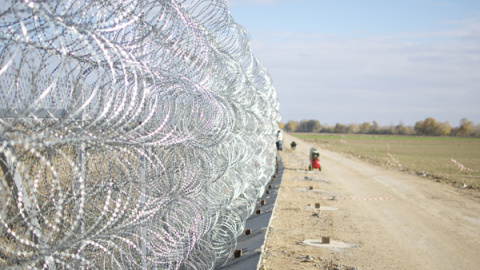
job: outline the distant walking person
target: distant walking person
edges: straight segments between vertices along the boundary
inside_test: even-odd
[[[283,135],[281,130],[280,129],[277,133],[277,139],[276,143],[277,149],[278,151],[282,151],[283,149],[282,143],[283,139]]]

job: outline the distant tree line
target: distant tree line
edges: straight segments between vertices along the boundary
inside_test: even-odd
[[[280,123],[280,127],[289,132],[303,132],[326,133],[361,134],[379,134],[402,135],[417,135],[440,136],[471,136],[480,137],[480,124],[475,126],[465,118],[461,119],[459,126],[452,128],[448,122],[438,122],[433,118],[429,117],[424,120],[416,122],[415,126],[405,126],[401,123],[395,126],[393,125],[380,127],[375,120],[371,123],[367,122],[360,124],[348,124],[346,125],[338,123],[334,126],[325,125],[321,125],[318,120],[302,120],[298,122],[292,120],[287,122],[286,124]]]

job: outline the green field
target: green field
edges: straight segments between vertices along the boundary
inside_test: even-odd
[[[351,155],[378,165],[424,176],[439,181],[450,183],[459,186],[464,184],[474,188],[480,188],[480,138],[441,137],[417,136],[376,135],[334,134],[295,133],[290,134],[303,140],[315,143],[318,147]],[[473,171],[462,170],[452,159]],[[387,146],[389,155],[387,154]]]

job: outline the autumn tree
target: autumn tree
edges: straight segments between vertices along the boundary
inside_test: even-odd
[[[451,134],[451,128],[449,123],[448,121],[443,123],[438,123],[438,125],[437,129],[436,134],[442,136],[447,136]]]
[[[298,124],[296,128],[296,131],[305,132],[319,132],[323,129],[322,128],[319,121],[317,120],[301,120]]]
[[[438,122],[433,118],[429,117],[424,120],[425,121],[420,121],[416,122],[415,127],[415,132],[418,134],[423,135],[436,136],[434,135],[441,136],[446,136],[452,134],[452,132],[457,132],[458,130],[453,131],[450,126],[449,122]]]
[[[375,121],[372,122],[371,133],[378,133],[379,131],[379,126],[377,122]]]
[[[280,130],[283,130],[284,128],[284,124],[280,122],[278,122],[278,126]]]
[[[423,128],[424,124],[424,121],[419,121],[415,123],[414,129],[417,134],[421,135],[425,135]]]
[[[429,117],[424,120],[425,121],[420,121],[416,122],[415,127],[415,131],[418,133],[416,134],[427,135],[436,135],[436,133],[438,125],[435,119],[430,117]]]
[[[285,130],[288,132],[293,132],[297,130],[297,125],[299,124],[295,121],[291,120],[290,121],[289,120],[285,126]]]
[[[371,128],[371,124],[367,122],[365,122],[361,124],[359,128],[360,128],[360,133],[366,134],[370,132]]]
[[[468,121],[466,118],[462,118],[460,122],[460,125],[456,134],[456,135],[461,136],[467,136],[471,135],[472,122]]]
[[[424,120],[423,126],[423,130],[426,135],[436,135],[437,131],[438,125],[435,119],[430,117]]]
[[[322,128],[319,121],[315,120],[309,120],[307,123],[307,128],[308,132],[320,132]]]
[[[333,131],[332,127],[331,127],[327,124],[325,124],[322,128],[322,132],[328,133],[332,133]]]
[[[358,124],[349,124],[346,129],[346,133],[355,133],[359,132],[360,128]]]
[[[335,133],[345,133],[346,131],[346,126],[342,124],[338,123],[337,123],[333,131]]]
[[[309,120],[302,120],[298,123],[297,127],[297,131],[304,132],[308,132],[308,129],[307,124]]]
[[[394,133],[397,134],[401,135],[405,135],[409,134],[409,130],[408,127],[404,126],[401,122],[399,125],[395,126],[395,128]]]
[[[472,130],[471,135],[476,137],[480,137],[480,124],[476,124],[478,125],[474,125],[472,128]]]

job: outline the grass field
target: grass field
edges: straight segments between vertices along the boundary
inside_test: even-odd
[[[453,184],[457,186],[465,184],[473,188],[480,188],[480,138],[441,137],[415,136],[376,135],[334,134],[296,133],[289,133],[294,136],[307,141],[314,142],[321,148],[352,155],[375,164],[425,176],[436,180]],[[459,164],[467,168],[462,170]],[[457,164],[451,160],[456,160]]]

